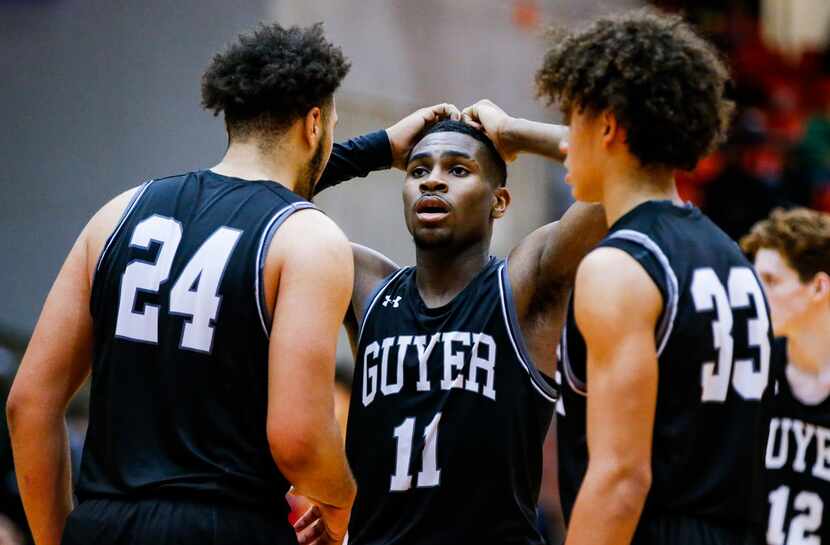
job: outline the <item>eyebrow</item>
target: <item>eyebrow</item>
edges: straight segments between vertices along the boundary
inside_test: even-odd
[[[453,150],[447,150],[440,153],[440,158],[454,157],[458,157],[470,160],[475,160],[473,156],[465,152]],[[429,152],[421,152],[411,156],[409,160],[410,163],[418,160],[431,158],[433,154]]]

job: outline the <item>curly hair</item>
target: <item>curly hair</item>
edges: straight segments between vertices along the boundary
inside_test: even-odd
[[[557,101],[566,115],[574,109],[592,114],[610,110],[626,131],[628,148],[644,167],[659,166],[685,170],[694,169],[696,162],[725,138],[734,104],[724,96],[729,74],[715,49],[678,16],[660,15],[648,10],[638,10],[630,13],[599,19],[583,29],[568,33],[552,31],[554,44],[546,53],[543,65],[536,75],[537,93],[551,104]]]
[[[223,111],[229,131],[241,132],[258,127],[283,128],[316,106],[325,106],[350,69],[350,64],[340,49],[326,40],[321,22],[306,28],[295,26],[285,28],[275,23],[270,25],[261,25],[250,34],[243,34],[224,51],[215,55],[202,78],[202,106],[217,115]]]
[[[740,242],[743,251],[753,258],[761,248],[765,248],[778,251],[798,274],[802,282],[807,282],[820,272],[830,273],[830,214],[803,208],[796,208],[791,210],[777,209],[772,212],[770,217],[755,224],[749,233],[742,238]]]

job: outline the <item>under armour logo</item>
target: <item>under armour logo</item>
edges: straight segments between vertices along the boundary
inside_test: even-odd
[[[386,295],[383,303],[382,306],[386,307],[391,303],[393,308],[397,308],[399,307],[399,303],[402,298],[402,296],[398,296],[393,299],[390,295]]]

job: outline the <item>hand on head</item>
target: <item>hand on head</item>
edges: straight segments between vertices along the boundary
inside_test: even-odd
[[[392,151],[393,166],[402,170],[406,169],[406,161],[412,148],[416,142],[416,138],[428,127],[444,119],[461,120],[461,112],[453,104],[442,103],[433,106],[422,108],[407,116],[390,127],[386,129]]]
[[[513,118],[489,99],[483,99],[467,107],[462,112],[462,120],[466,123],[483,131],[492,141],[504,160],[509,163],[516,158],[519,150],[509,142],[505,135],[507,125]]]

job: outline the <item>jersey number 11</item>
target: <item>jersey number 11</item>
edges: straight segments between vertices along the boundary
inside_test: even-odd
[[[395,471],[390,480],[390,491],[404,491],[412,488],[412,476],[410,472],[410,467],[415,424],[415,417],[405,418],[403,423],[394,429],[394,436],[397,442],[397,447],[395,467]],[[441,470],[437,468],[437,447],[438,429],[441,416],[440,411],[426,427],[423,434],[424,440],[424,446],[422,454],[422,469],[418,472],[416,485],[418,488],[433,487],[439,485]]]

